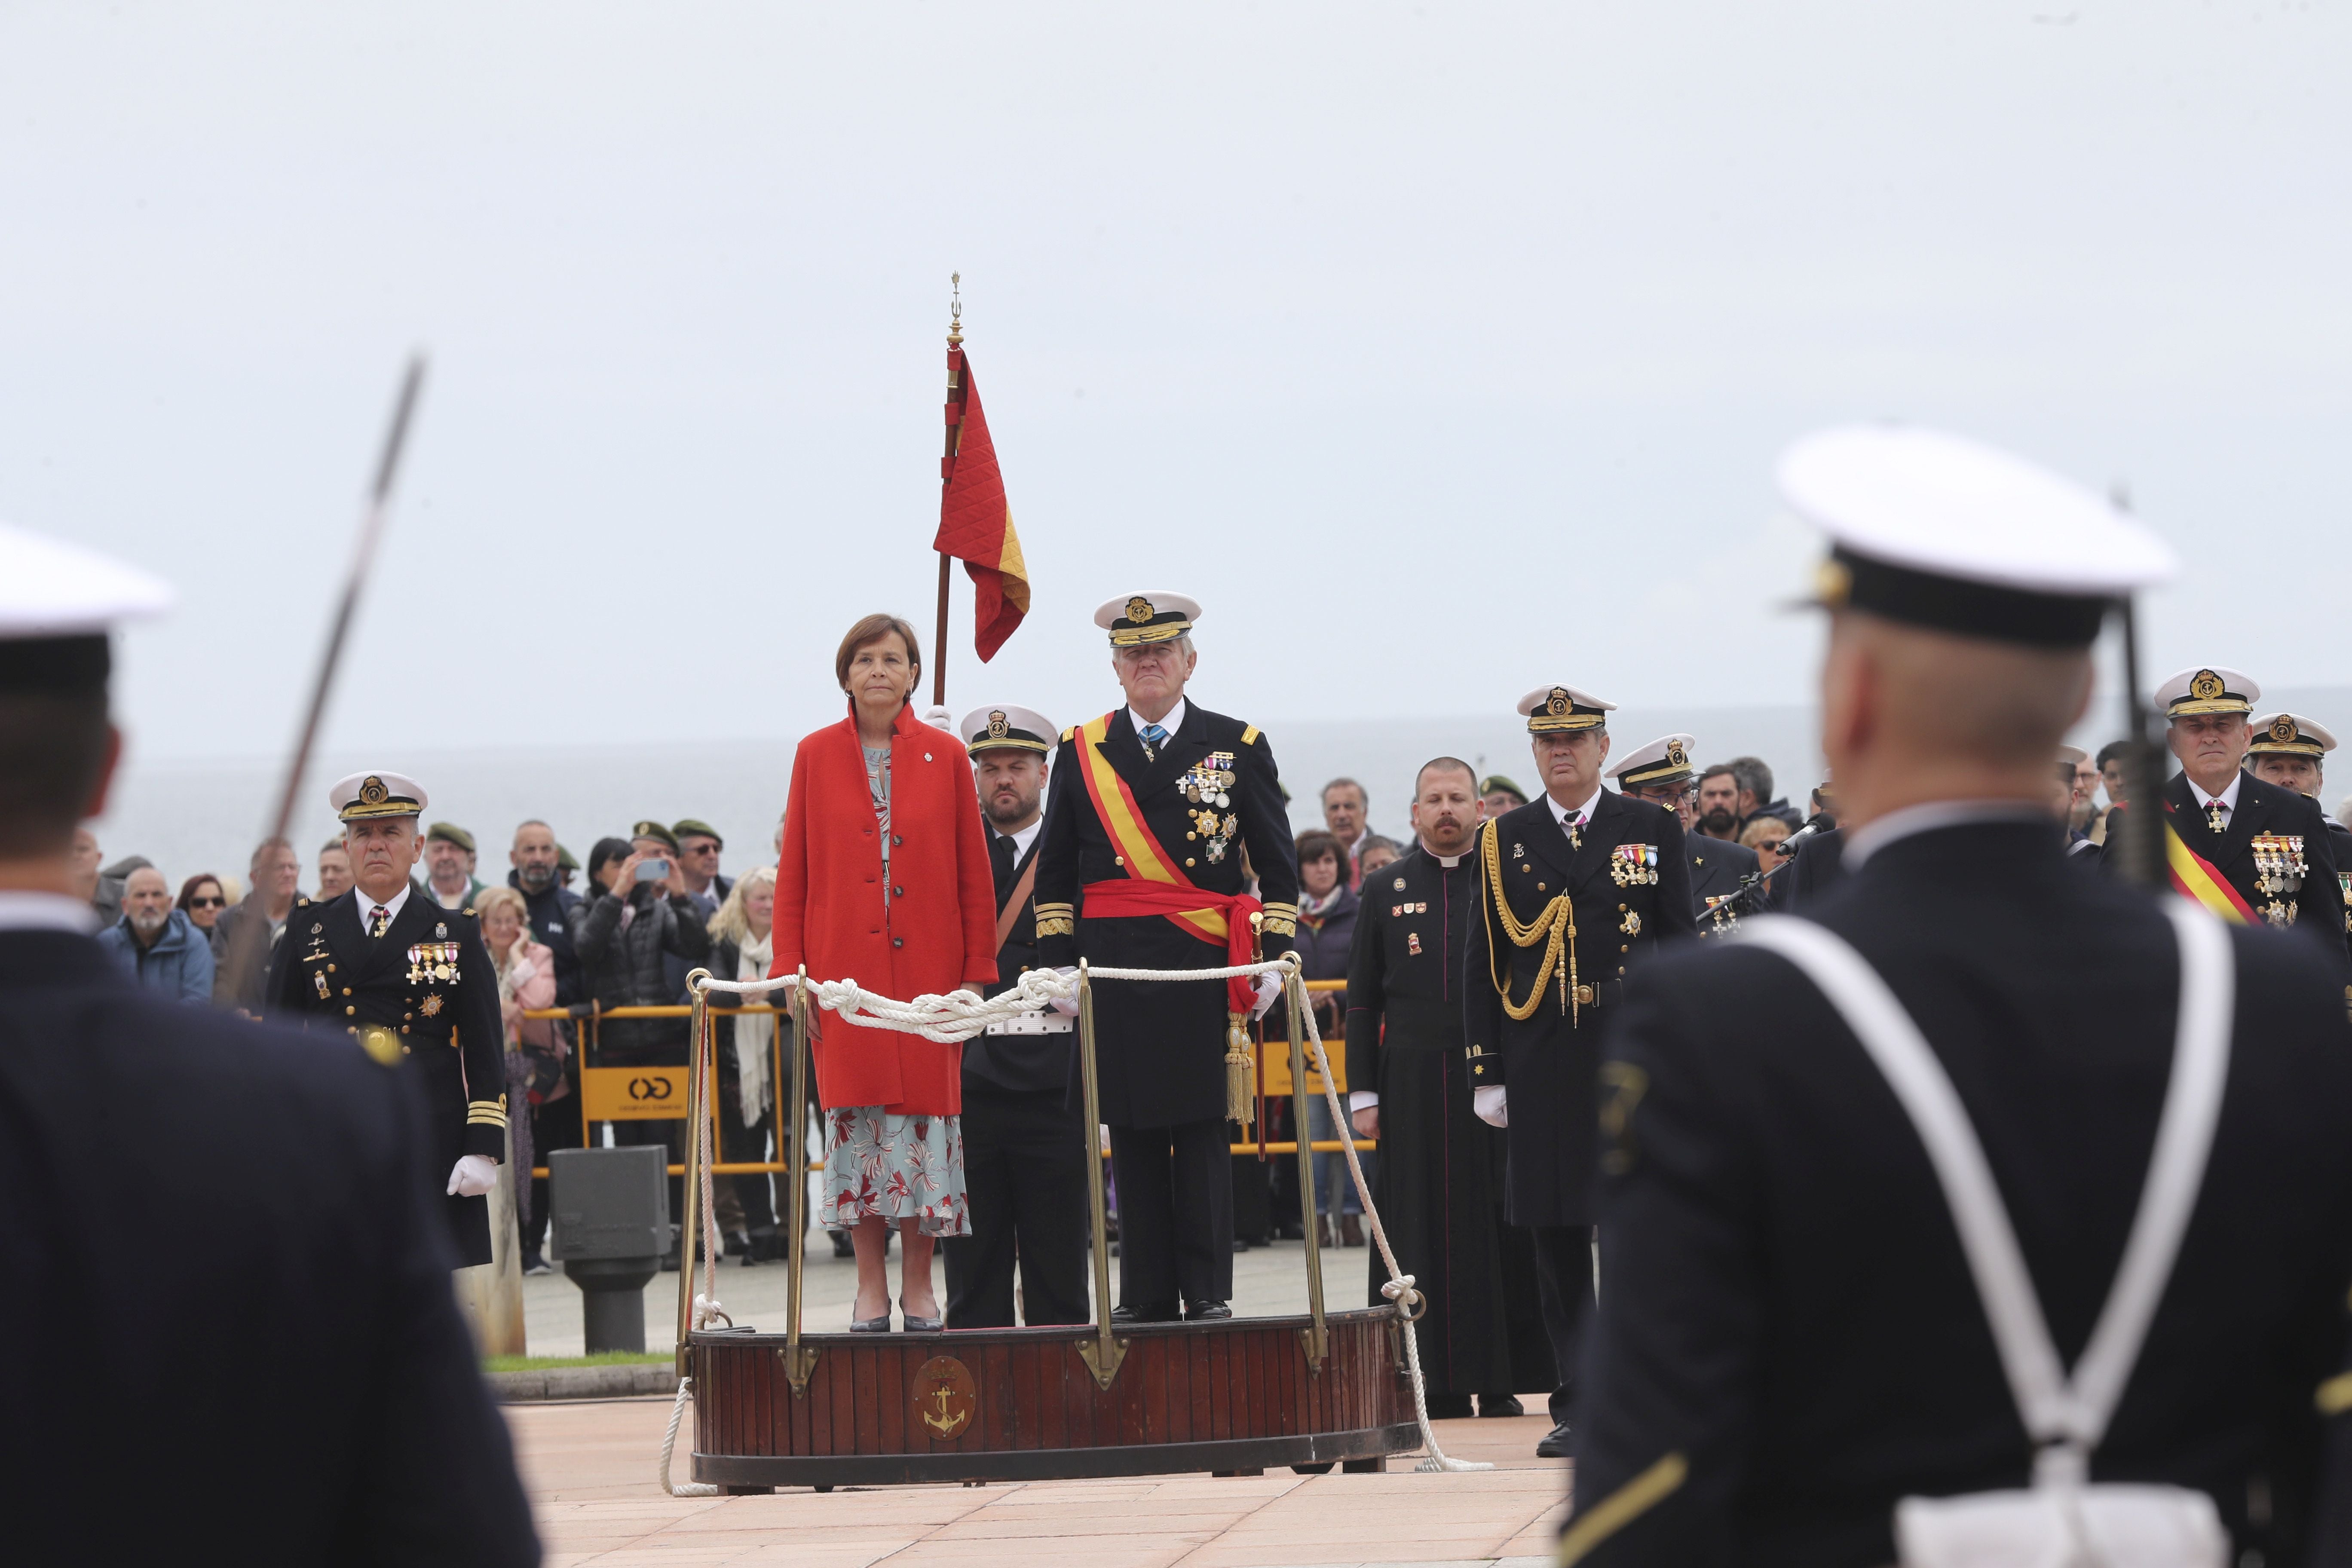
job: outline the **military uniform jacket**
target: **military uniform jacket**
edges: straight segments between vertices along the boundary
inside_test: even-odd
[[[493,966],[472,911],[442,909],[414,882],[408,897],[382,939],[367,936],[357,889],[325,903],[299,900],[291,913],[273,968],[274,1005],[312,1028],[340,1026],[370,1046],[371,1055],[392,1055],[420,1075],[431,1156],[445,1184],[448,1171],[463,1154],[503,1159],[506,1122],[503,1030]],[[464,1263],[489,1261],[487,1197],[446,1197],[452,1233]]]
[[[1755,850],[1737,843],[1696,834],[1685,835],[1685,846],[1690,867],[1691,889],[1701,935],[1717,934],[1737,925],[1737,910],[1708,915],[1709,900],[1729,900],[1738,892],[1744,880],[1759,869],[1759,858]]]
[[[1875,1565],[1893,1563],[1892,1511],[1899,1498],[2025,1486],[2032,1457],[1945,1199],[1919,1136],[1886,1081],[1824,996],[1786,960],[1738,942],[1685,945],[1638,972],[1608,1035],[1614,1126],[1599,1211],[1601,1291],[1587,1336],[1575,1422],[1577,1496],[1561,1561],[1602,1563]],[[2171,925],[2148,897],[2064,858],[2054,828],[2013,821],[1946,827],[1885,844],[1808,914],[1854,947],[1889,985],[1948,1071],[1985,1152],[2061,1358],[2074,1364],[2110,1289],[2143,1185],[2170,1068],[2180,967]],[[2313,1392],[2340,1363],[2352,1254],[2352,1044],[2332,966],[2302,939],[2238,931],[2232,1059],[2204,1184],[2143,1350],[2092,1466],[2095,1480],[2160,1480],[2210,1491],[2239,1546],[2294,1563],[2320,1434]],[[2276,1525],[2267,1540],[2248,1521],[2249,1497],[2264,1496]]]
[[[1140,875],[1129,863],[1132,823],[1149,834],[1168,869],[1209,893],[1239,894],[1249,889],[1240,853],[1245,847],[1265,907],[1263,954],[1271,959],[1293,947],[1299,883],[1295,853],[1271,748],[1259,730],[1188,701],[1181,726],[1153,759],[1147,755],[1127,709],[1107,714],[1097,741],[1084,725],[1064,731],[1055,752],[1035,889],[1039,963],[1057,968],[1084,959],[1107,966],[1181,969],[1223,968],[1227,951],[1162,915],[1090,918],[1083,904],[1084,886]],[[1095,989],[1101,1120],[1111,1126],[1163,1127],[1223,1118],[1226,988],[1214,982],[1104,982]]]
[[[2347,926],[2344,889],[2339,879],[2334,837],[2315,800],[2242,773],[2236,804],[2221,834],[2213,833],[2207,813],[2199,805],[2185,773],[2175,773],[2162,791],[2171,825],[2187,847],[2211,865],[2266,925],[2304,930],[2331,947],[2339,960],[2352,959],[2346,942]],[[2283,858],[2288,866],[2269,879],[2278,885],[2265,889],[2263,863]]]
[[[1464,983],[1465,1039],[1474,1086],[1502,1084],[1510,1088],[1506,1215],[1516,1226],[1579,1226],[1591,1223],[1591,1184],[1595,1159],[1601,1037],[1611,1009],[1622,1005],[1624,976],[1667,936],[1697,933],[1680,823],[1674,810],[1603,790],[1574,845],[1542,797],[1484,825],[1478,843],[1477,912],[1469,931]],[[1509,932],[1549,919],[1564,893],[1571,918],[1550,935],[1517,942]]]
[[[967,1085],[976,1079],[1005,1090],[1066,1092],[1075,1063],[1075,1027],[1044,1033],[982,1034],[965,1042],[962,1065]],[[1034,886],[1013,921],[998,954],[999,976],[986,993],[993,996],[1012,988],[1025,972],[1038,966]],[[1023,856],[994,879],[999,916],[1024,870],[1034,864],[1045,839],[1042,828]],[[985,832],[992,845],[1001,835],[989,824]],[[1071,1022],[1050,1011],[1041,1016],[1055,1022]]]
[[[0,1438],[11,1501],[10,1559],[22,1564],[185,1561],[217,1550],[241,1564],[396,1563],[521,1568],[540,1556],[505,1426],[487,1394],[449,1284],[450,1255],[438,1209],[448,1166],[427,1167],[405,1085],[344,1037],[314,1037],[173,1002],[131,981],[90,938],[60,931],[0,931],[0,1336],[19,1351],[0,1363],[0,1408],[17,1414]],[[128,1415],[141,1447],[170,1458],[144,1468],[134,1501],[89,1456],[122,1444]],[[256,1520],[254,1455],[268,1454],[267,1521]]]

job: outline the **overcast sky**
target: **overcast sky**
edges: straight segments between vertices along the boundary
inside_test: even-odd
[[[2352,681],[2341,624],[2352,405],[2347,7],[2088,3],[1145,6],[435,5],[11,5],[0,9],[0,517],[117,551],[179,584],[182,608],[128,639],[123,701],[139,755],[275,753],[289,738],[403,355],[422,344],[433,363],[402,495],[328,737],[336,751],[793,735],[839,715],[830,654],[845,625],[872,607],[930,622],[948,274],[961,269],[971,349],[1036,586],[1033,616],[991,668],[976,664],[960,577],[949,700],[1020,700],[1069,723],[1114,700],[1094,605],[1142,587],[1179,587],[1205,600],[1200,698],[1250,718],[1489,713],[1556,679],[1645,708],[1802,700],[1817,633],[1769,605],[1805,574],[1815,543],[1773,510],[1769,463],[1789,439],[1826,421],[1898,416],[1973,432],[2131,497],[2190,561],[2194,580],[2151,603],[2149,668],[2229,662],[2278,687]]]

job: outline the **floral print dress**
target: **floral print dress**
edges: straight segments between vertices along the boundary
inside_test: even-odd
[[[830,1228],[852,1228],[870,1215],[898,1226],[899,1221],[914,1220],[924,1236],[956,1237],[970,1235],[964,1159],[959,1116],[891,1113],[878,1106],[831,1109],[826,1114],[826,1153],[820,1224]],[[889,761],[887,748],[866,748],[867,774],[886,858],[889,840]]]

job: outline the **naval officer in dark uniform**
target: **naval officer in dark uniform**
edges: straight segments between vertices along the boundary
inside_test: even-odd
[[[1553,1428],[1538,1445],[1538,1457],[1565,1457],[1581,1325],[1592,1297],[1592,1181],[1605,1089],[1613,1108],[1621,1096],[1599,1073],[1601,1028],[1622,998],[1625,975],[1669,936],[1697,934],[1681,826],[1675,811],[1607,791],[1601,778],[1610,746],[1605,716],[1615,705],[1570,686],[1541,687],[1520,700],[1544,795],[1483,826],[1476,851],[1478,903],[1465,946],[1465,1038],[1478,1113],[1507,1130],[1507,1220],[1533,1231],[1541,1304],[1559,1379],[1549,1400]]]
[[[1176,970],[1222,968],[1249,957],[1251,912],[1261,912],[1263,957],[1272,960],[1294,946],[1299,878],[1276,765],[1266,738],[1253,725],[1197,707],[1184,694],[1198,658],[1189,633],[1202,608],[1188,596],[1159,590],[1116,598],[1097,610],[1096,624],[1107,630],[1125,705],[1061,734],[1038,865],[1036,918],[1040,963],[1066,968],[1082,957],[1106,966]],[[1094,987],[1101,1120],[1110,1128],[1121,1237],[1119,1317],[1129,1321],[1229,1318],[1234,1232],[1227,1068],[1250,1018],[1272,1005],[1280,988],[1272,975],[1245,982],[1105,982]],[[1259,884],[1250,898],[1242,861],[1244,847]]]
[[[1754,848],[1694,833],[1696,770],[1690,760],[1696,743],[1693,735],[1679,733],[1663,737],[1633,751],[1607,772],[1626,796],[1673,809],[1682,827],[1699,935],[1717,935],[1736,928],[1738,914],[1760,900],[1759,862]]]
[[[943,1240],[949,1293],[946,1320],[949,1330],[1015,1327],[1015,1267],[1020,1276],[1021,1319],[1032,1326],[1091,1321],[1086,1278],[1088,1238],[1087,1173],[1090,1131],[1069,1091],[1076,1068],[1074,1019],[1050,1013],[997,1023],[965,1044],[961,1066],[961,1124],[971,1234]],[[999,976],[989,995],[1008,990],[1038,963],[1034,888],[1047,776],[1046,756],[1057,733],[1051,721],[1026,707],[986,705],[966,715],[955,731],[966,742],[989,843],[997,909]]]
[[[401,1063],[415,1077],[425,1108],[423,1133],[431,1166],[446,1172],[442,1212],[461,1266],[476,1266],[492,1260],[487,1199],[505,1149],[506,1117],[501,1021],[495,973],[471,909],[446,910],[410,879],[419,848],[417,820],[427,801],[424,789],[405,775],[382,771],[351,774],[332,786],[329,797],[342,821],[356,885],[331,901],[298,900],[272,972],[274,1006],[315,1029],[334,1027],[357,1037],[372,1056]]]
[[[2247,769],[2259,780],[2319,801],[2324,785],[2324,758],[2338,744],[2331,731],[2306,716],[2284,711],[2258,716],[2252,721],[2252,739],[2248,751]],[[2352,931],[2352,833],[2322,806],[2322,822],[2326,827],[2336,865],[2337,883],[2347,905],[2347,930]]]
[[[1782,460],[1783,493],[1832,537],[1822,725],[1847,827],[1843,879],[1799,925],[1842,939],[1914,1022],[1981,1148],[2062,1366],[2078,1367],[2134,1226],[2176,1056],[2181,938],[2147,892],[2068,864],[2052,810],[2052,753],[2092,694],[2091,643],[2115,598],[2170,574],[2172,552],[2101,496],[1973,443],[1897,426],[1816,436]],[[1895,1563],[1897,1501],[2025,1486],[2037,1463],[1935,1166],[1889,1080],[1807,973],[1759,942],[1754,920],[1738,939],[1688,945],[1636,973],[1606,1052],[1621,1094],[1601,1182],[1601,1295],[1588,1342],[1576,1422],[1574,1507],[1558,1553],[1562,1564],[1756,1563],[1858,1568]],[[2207,1560],[2299,1563],[2320,1421],[2312,1395],[2340,1356],[2352,1252],[2352,1048],[2331,964],[2306,941],[2239,929],[2228,1077],[2200,1193],[2088,1478],[2202,1490],[2236,1542]]]
[[[1416,842],[1402,858],[1365,877],[1347,975],[1346,1077],[1353,1131],[1381,1144],[1372,1183],[1382,1226],[1402,1272],[1412,1275],[1428,1308],[1414,1326],[1430,1416],[1434,1419],[1469,1417],[1475,1395],[1479,1415],[1517,1415],[1497,1214],[1503,1136],[1476,1119],[1462,1029],[1463,964],[1476,904],[1476,864],[1470,853],[1482,810],[1474,770],[1459,759],[1442,756],[1419,770],[1411,812]],[[1388,1268],[1376,1248],[1370,1255],[1370,1304],[1382,1305]]]
[[[2162,788],[2167,822],[2192,858],[2173,874],[2231,917],[2294,930],[2326,946],[2339,961],[2352,960],[2347,942],[2346,902],[2331,833],[2318,802],[2247,773],[2242,765],[2254,737],[2248,717],[2261,691],[2251,677],[2223,666],[2179,671],[2157,689],[2156,706],[2168,718],[2167,744],[2182,767]],[[2110,818],[2107,837],[2111,843],[2121,818]]]
[[[426,1188],[402,1079],[340,1036],[330,1042],[174,1002],[134,984],[92,939],[90,907],[70,891],[76,825],[103,811],[120,748],[107,700],[110,626],[164,607],[169,590],[143,574],[60,543],[0,526],[0,1340],[14,1351],[0,1363],[0,1491],[12,1561],[26,1564],[180,1563],[217,1553],[242,1563],[536,1564],[540,1554],[504,1425],[484,1389],[449,1284],[447,1243]]]

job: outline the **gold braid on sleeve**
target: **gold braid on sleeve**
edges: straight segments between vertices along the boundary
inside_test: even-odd
[[[1481,861],[1487,885],[1486,903],[1490,957],[1490,976],[1507,1014],[1516,1021],[1525,1021],[1538,1008],[1546,982],[1559,975],[1561,1010],[1569,1013],[1576,984],[1571,899],[1565,892],[1556,896],[1532,922],[1519,921],[1504,893],[1498,834],[1490,823],[1483,836]],[[1513,945],[1524,949],[1544,942],[1546,949],[1539,970],[1525,1003],[1514,1004],[1508,994],[1508,965],[1493,934],[1493,911],[1500,910],[1506,935]]]

